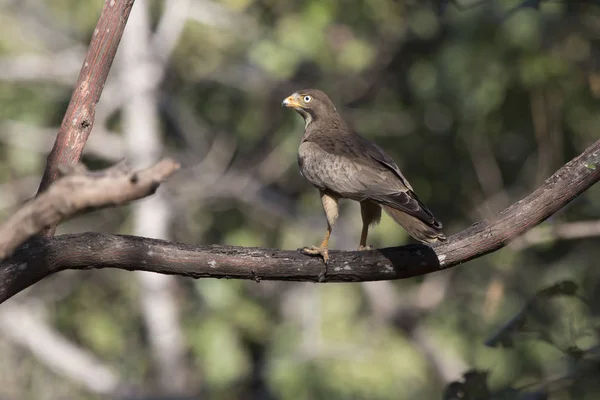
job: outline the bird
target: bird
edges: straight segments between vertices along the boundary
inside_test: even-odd
[[[293,109],[303,117],[305,125],[304,133],[299,146],[297,159],[300,172],[306,180],[318,189],[328,225],[320,246],[303,247],[302,253],[309,255],[320,255],[323,259],[326,268],[329,261],[329,242],[332,231],[338,217],[339,199],[350,199],[360,203],[362,222],[362,228],[358,250],[372,250],[367,244],[368,228],[379,223],[382,215],[382,209],[406,230],[408,234],[420,242],[432,244],[447,239],[441,231],[443,225],[419,199],[408,181],[392,158],[379,146],[355,132],[344,120],[329,97],[322,91],[315,89],[306,89],[295,92],[283,100],[282,106]]]

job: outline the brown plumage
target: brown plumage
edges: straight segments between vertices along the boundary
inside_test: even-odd
[[[382,208],[413,237],[421,242],[432,243],[446,238],[441,231],[442,225],[425,205],[420,201],[394,161],[377,145],[362,137],[347,126],[326,94],[316,89],[308,89],[296,92],[283,101],[283,105],[297,111],[305,119],[305,131],[299,148],[298,161],[301,173],[310,183],[319,189],[328,224],[324,240],[319,247],[306,248],[302,250],[308,254],[320,254],[327,264],[328,258],[328,240],[338,215],[338,199],[347,198],[360,202],[363,227],[360,241],[359,250],[368,249],[366,242],[369,226],[379,223]]]

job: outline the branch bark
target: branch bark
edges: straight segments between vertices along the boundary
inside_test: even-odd
[[[323,268],[321,259],[303,255],[297,251],[225,246],[195,246],[141,237],[86,233],[52,238],[38,238],[22,248],[11,258],[0,264],[0,303],[48,275],[68,269],[113,268],[128,270],[141,270],[199,278],[229,278],[257,280],[318,281]],[[349,282],[400,279],[422,275],[449,268],[500,249],[513,239],[534,227],[566,205],[600,179],[600,139],[574,159],[561,168],[540,187],[524,199],[514,204],[502,212],[492,221],[484,220],[450,237],[443,244],[433,247],[413,245],[359,252],[331,251],[326,282]]]
[[[89,135],[93,127],[96,105],[99,100],[114,58],[134,0],[106,0],[78,78],[77,82],[59,131],[53,148],[48,157],[47,164],[38,192],[39,194],[46,190],[59,176],[59,165],[72,165],[78,163]],[[46,229],[46,236],[54,235],[55,226]]]

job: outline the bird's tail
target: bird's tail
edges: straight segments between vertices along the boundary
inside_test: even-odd
[[[389,215],[409,233],[414,238],[422,242],[429,243],[434,243],[440,241],[446,240],[445,235],[441,232],[442,224],[435,220],[433,224],[429,224],[406,213],[388,206],[382,205],[385,212]]]

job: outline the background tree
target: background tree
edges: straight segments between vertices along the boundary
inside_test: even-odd
[[[59,227],[59,233],[88,231],[129,233],[196,244],[222,244],[293,249],[317,240],[323,228],[318,199],[297,173],[295,154],[302,126],[296,115],[279,111],[280,100],[298,88],[312,86],[328,91],[357,130],[384,146],[393,155],[423,198],[454,233],[483,218],[489,218],[525,195],[594,141],[600,88],[596,70],[599,8],[592,3],[490,1],[476,6],[441,3],[443,11],[426,2],[363,1],[278,3],[261,1],[137,0],[99,105],[83,161],[92,168],[108,167],[126,155],[140,169],[169,154],[182,162],[184,170],[155,195],[128,208],[109,209],[87,214]],[[509,387],[538,391],[560,391],[563,396],[595,398],[598,388],[580,376],[597,356],[596,239],[599,234],[597,189],[591,189],[552,219],[503,250],[460,267],[411,280],[348,285],[179,279],[113,270],[57,274],[0,306],[1,396],[20,398],[99,398],[116,394],[137,397],[158,393],[180,396],[201,394],[202,398],[439,398],[444,390],[473,393],[481,373],[468,374],[453,386],[469,368],[489,370],[483,381],[497,393]],[[35,192],[103,2],[64,1],[1,1],[0,126],[0,201],[5,219]],[[360,215],[348,203],[333,238],[336,248],[353,249]],[[395,246],[409,241],[402,229],[386,219],[370,238],[376,247]],[[524,333],[535,334],[533,342],[518,340]],[[484,346],[489,345],[512,345],[509,351]],[[578,378],[576,386],[562,377]]]

